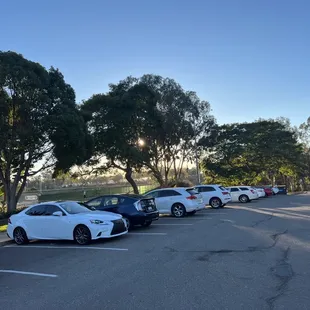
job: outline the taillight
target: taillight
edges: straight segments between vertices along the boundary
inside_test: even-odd
[[[228,192],[222,192],[223,195],[228,195],[230,193]]]
[[[188,197],[185,197],[189,200],[193,200],[197,199],[197,197],[193,195],[192,195]]]
[[[12,224],[11,219],[9,217],[8,222],[10,224]]]
[[[250,191],[254,194],[256,192],[253,190]]]

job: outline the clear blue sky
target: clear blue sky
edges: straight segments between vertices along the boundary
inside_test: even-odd
[[[23,54],[27,58],[39,62],[47,67],[52,65],[59,68],[76,91],[78,103],[95,93],[106,91],[108,83],[117,81],[129,75],[139,76],[145,73],[152,73],[173,78],[186,89],[196,91],[201,98],[209,101],[219,123],[242,121],[251,121],[260,117],[267,118],[281,116],[289,117],[296,126],[305,120],[310,114],[310,0],[159,0],[155,1],[141,0],[55,0],[51,1],[37,0],[11,0],[2,2],[0,8],[1,50],[13,50]]]

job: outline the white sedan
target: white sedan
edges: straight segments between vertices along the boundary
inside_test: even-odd
[[[128,231],[126,224],[121,215],[108,212],[98,211],[91,211],[85,207],[76,202],[70,201],[64,201],[60,202],[47,202],[31,206],[19,213],[11,216],[8,221],[7,235],[19,245],[27,243],[30,240],[36,240],[40,239],[47,240],[74,240],[80,245],[85,245],[96,239],[116,237],[127,233]]]

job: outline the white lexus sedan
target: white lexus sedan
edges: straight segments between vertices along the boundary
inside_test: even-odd
[[[127,233],[128,231],[126,224],[121,215],[108,212],[98,211],[92,211],[76,202],[70,201],[61,201],[57,202],[46,202],[31,206],[17,214],[11,216],[8,221],[7,235],[19,245],[27,243],[30,240],[74,240],[80,245],[85,245],[96,239],[116,237]]]

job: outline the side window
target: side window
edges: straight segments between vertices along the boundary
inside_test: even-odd
[[[102,202],[103,199],[100,197],[101,198],[96,198],[87,202],[87,204],[89,207],[93,207],[95,208],[100,206]]]
[[[199,193],[203,192],[203,187],[195,187],[194,189]]]
[[[250,189],[245,187],[240,187],[240,190],[244,191],[248,191]]]
[[[240,190],[237,188],[231,188],[230,191],[233,192],[238,192]]]
[[[106,196],[108,197],[104,197],[103,200],[103,205],[106,206],[111,206],[118,205],[119,201],[118,197],[114,196]]]
[[[209,192],[216,191],[213,187],[209,186],[204,187],[202,188],[202,192]]]
[[[34,216],[41,216],[45,215],[47,208],[47,206],[45,205],[38,205],[36,206],[35,206],[30,209],[26,212],[27,215]]]
[[[147,198],[158,198],[159,196],[159,191],[154,191],[152,192],[151,192],[145,195]]]
[[[61,211],[64,216],[66,214],[58,207],[54,205],[47,205],[46,208],[45,216],[46,215],[50,216],[54,214],[53,213],[57,211]]]
[[[167,197],[176,196],[180,196],[181,194],[173,190],[161,190],[163,191],[159,191],[159,197]]]

